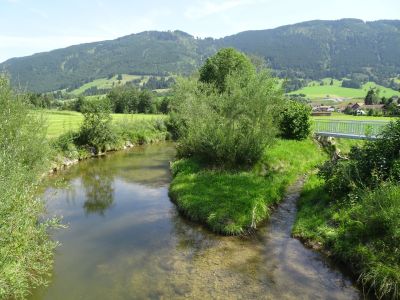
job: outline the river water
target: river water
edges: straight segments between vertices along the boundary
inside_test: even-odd
[[[295,203],[300,187],[300,182],[290,189],[285,200],[274,213],[270,221],[251,237],[223,237],[212,234],[201,226],[187,221],[180,216],[168,197],[168,188],[170,180],[169,163],[175,156],[173,144],[159,144],[135,148],[131,151],[112,154],[102,158],[85,161],[56,176],[56,180],[64,177],[66,184],[49,187],[44,194],[49,214],[61,216],[69,228],[53,231],[52,236],[62,244],[56,250],[54,270],[49,287],[35,291],[30,299],[185,299],[360,299],[360,294],[349,279],[317,253],[306,248],[297,240],[289,237],[295,214]]]

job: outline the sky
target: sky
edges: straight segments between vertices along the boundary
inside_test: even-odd
[[[24,56],[82,43],[112,39],[134,33],[150,30],[182,30],[196,37],[212,37],[217,38],[248,30],[267,29],[289,24],[316,19],[331,20],[346,18],[356,18],[368,21],[383,19],[400,19],[400,0],[254,0],[171,0],[167,1],[155,0],[11,0],[0,0],[0,63],[10,58]]]

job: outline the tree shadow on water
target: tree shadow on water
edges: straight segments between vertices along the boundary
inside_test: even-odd
[[[104,216],[106,211],[112,206],[114,202],[114,198],[113,175],[108,172],[106,168],[101,167],[101,163],[98,166],[89,168],[89,169],[82,177],[82,184],[86,195],[86,199],[83,205],[84,210],[87,215],[92,214],[96,214]]]

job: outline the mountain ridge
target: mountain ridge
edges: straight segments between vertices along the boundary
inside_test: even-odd
[[[146,31],[109,40],[80,44],[23,57],[10,59],[0,64],[0,69],[8,72],[14,85],[20,84],[29,90],[43,92],[81,85],[94,79],[106,77],[112,74],[162,75],[175,74],[189,75],[193,72],[211,55],[223,47],[232,47],[249,54],[253,54],[263,57],[279,77],[295,77],[317,79],[329,76],[339,78],[355,73],[363,74],[371,79],[389,78],[400,73],[400,20],[387,20],[367,21],[349,18],[337,20],[314,20],[262,30],[250,30],[217,39],[211,38],[196,38],[188,33],[179,30],[169,31]]]

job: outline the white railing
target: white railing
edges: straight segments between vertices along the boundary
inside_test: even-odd
[[[356,139],[376,139],[377,136],[389,122],[387,121],[381,121],[367,120],[363,121],[351,120],[345,120],[323,119],[313,119],[313,127],[315,134],[319,135],[336,137]]]

